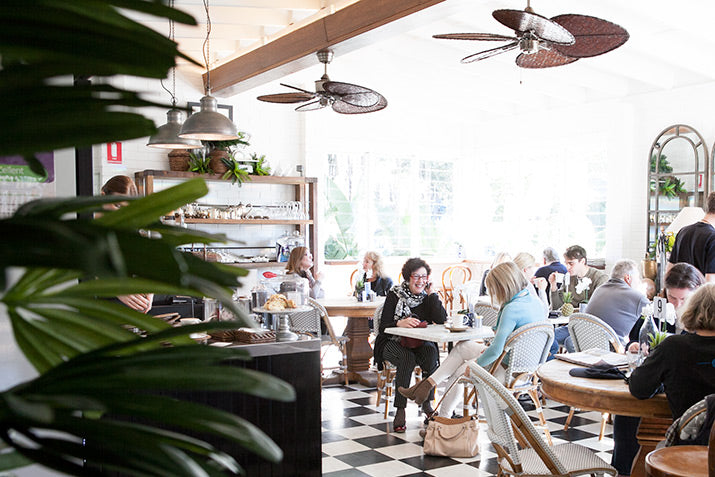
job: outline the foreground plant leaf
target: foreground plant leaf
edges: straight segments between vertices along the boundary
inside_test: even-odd
[[[180,390],[189,391],[219,390],[240,392],[286,401],[294,400],[296,394],[287,383],[267,375],[238,367],[224,365],[227,361],[249,359],[243,350],[197,346],[181,346],[139,351],[145,340],[136,339],[130,342],[104,347],[69,360],[35,379],[0,394],[0,437],[27,458],[54,469],[71,473],[83,473],[82,460],[113,470],[140,475],[194,476],[200,468],[208,475],[225,475],[220,472],[238,473],[242,470],[235,459],[199,438],[186,435],[184,430],[217,436],[237,443],[271,461],[278,461],[282,455],[280,449],[261,431],[238,416],[199,404],[187,402],[151,393]],[[173,329],[149,336],[149,341],[159,342],[182,330]],[[78,417],[78,412],[103,415],[99,420]],[[49,438],[46,431],[61,431]],[[131,423],[121,417],[133,415]],[[182,360],[180,367],[175,366],[178,359]]]

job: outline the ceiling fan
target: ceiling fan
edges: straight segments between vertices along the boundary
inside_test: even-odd
[[[608,52],[624,44],[629,38],[628,32],[623,28],[609,21],[590,16],[573,14],[558,15],[550,19],[534,13],[528,0],[525,11],[503,9],[494,11],[492,15],[497,21],[514,30],[515,36],[509,36],[487,33],[454,33],[433,35],[434,38],[445,39],[492,41],[509,41],[507,44],[470,55],[462,59],[463,64],[482,60],[518,48],[521,52],[516,59],[516,64],[523,68],[547,68],[572,63],[581,58],[597,56]]]
[[[334,111],[344,114],[356,114],[374,112],[387,107],[387,100],[380,94],[368,88],[344,82],[331,81],[327,74],[327,66],[333,58],[333,51],[325,49],[317,52],[318,60],[325,65],[325,71],[320,80],[315,81],[315,92],[308,91],[297,87],[281,83],[281,85],[298,91],[258,96],[257,100],[276,103],[298,103],[311,101],[296,108],[296,111],[311,111],[331,106]]]

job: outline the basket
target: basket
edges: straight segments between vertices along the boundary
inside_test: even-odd
[[[188,150],[182,149],[176,149],[171,151],[170,151],[168,155],[169,159],[169,166],[171,171],[187,171],[189,167],[190,154]]]
[[[221,159],[228,158],[229,155],[227,151],[223,150],[215,149],[209,153],[210,161],[210,166],[215,174],[221,174],[226,173],[228,169]]]

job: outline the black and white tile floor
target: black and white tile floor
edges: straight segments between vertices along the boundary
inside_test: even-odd
[[[372,476],[425,476],[446,477],[467,475],[476,476],[493,476],[497,474],[496,454],[486,434],[486,424],[482,424],[480,435],[480,452],[476,457],[467,459],[424,456],[419,430],[423,428],[423,419],[414,403],[407,403],[407,432],[400,434],[392,432],[392,407],[387,420],[383,418],[384,404],[379,407],[375,406],[376,390],[359,385],[345,386],[325,387],[322,392],[322,475],[333,477]],[[568,431],[562,429],[570,408],[559,403],[548,400],[544,412],[554,444],[570,441],[589,447],[609,463],[613,444],[610,424],[606,429],[606,434],[602,441],[598,440],[601,415],[596,412],[577,412]],[[532,406],[526,408],[533,421],[538,421]]]

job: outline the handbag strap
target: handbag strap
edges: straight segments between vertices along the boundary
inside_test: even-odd
[[[444,399],[454,386],[458,383],[461,378],[461,376],[460,376],[452,382],[452,383],[445,392],[444,392],[436,406],[435,409],[439,409],[439,408],[441,404]],[[434,414],[430,417],[430,421],[434,419],[435,415]]]

